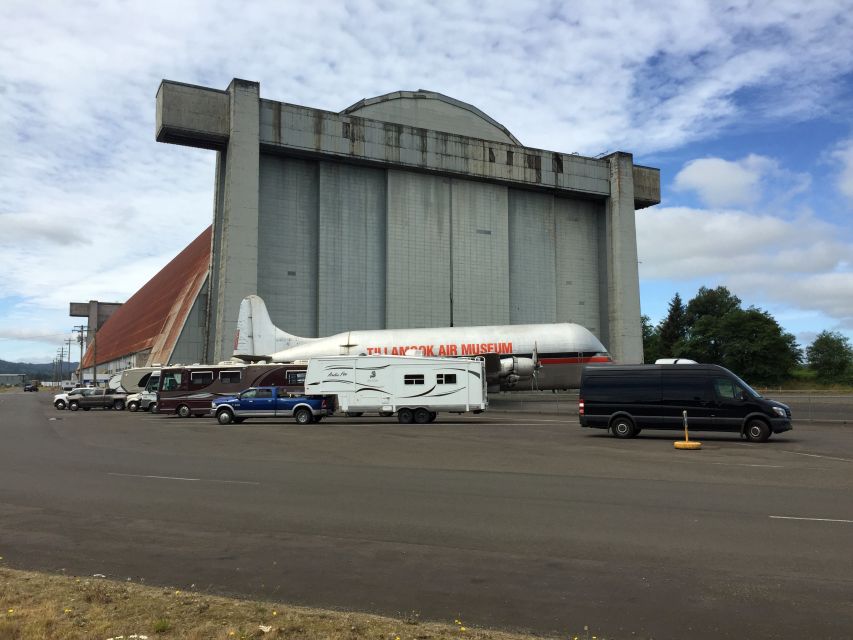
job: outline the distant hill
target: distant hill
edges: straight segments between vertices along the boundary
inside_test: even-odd
[[[54,374],[54,363],[48,363],[41,364],[37,363],[25,363],[11,362],[0,359],[0,373],[21,373],[36,379],[45,380],[52,379]],[[70,366],[67,362],[63,362],[63,374],[65,378],[70,378],[70,371],[76,370],[78,363],[73,361]]]

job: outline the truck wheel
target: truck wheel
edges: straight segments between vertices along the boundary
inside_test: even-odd
[[[134,412],[138,411],[139,407],[139,403],[134,401],[132,401],[128,403],[127,407],[128,411],[133,412]]]
[[[183,404],[178,406],[176,412],[179,417],[184,418],[188,418],[191,416],[191,412],[190,408],[186,405]]]
[[[611,425],[611,431],[615,437],[625,439],[634,437],[635,433],[635,429],[633,421],[629,418],[623,416],[615,419]]]
[[[295,421],[300,425],[304,425],[312,423],[313,419],[313,413],[308,409],[303,407],[296,410],[294,414]]]
[[[149,406],[149,408],[148,409],[150,413],[157,413],[158,411],[158,406],[156,402],[152,402]]]
[[[57,400],[54,404],[55,408],[59,410],[63,410],[67,407],[65,401],[61,400]]]
[[[75,401],[71,401],[69,404],[68,408],[72,411],[77,411],[79,407],[79,404]]]
[[[363,416],[363,412],[347,411],[346,414],[349,417],[359,417]]]
[[[398,422],[402,424],[408,424],[413,423],[414,415],[411,409],[403,408],[398,411]]]
[[[224,425],[228,425],[234,420],[232,412],[228,410],[221,410],[217,415],[217,420],[219,424]]]
[[[752,442],[766,442],[769,438],[771,434],[770,428],[768,424],[762,420],[758,419],[751,419],[746,426],[746,435],[748,440]]]
[[[437,416],[437,412],[433,412],[430,412],[429,422],[433,422],[436,420]]]
[[[414,411],[414,421],[418,424],[425,424],[429,422],[430,416],[430,412],[424,408],[419,408]]]
[[[116,410],[120,411],[125,409],[125,402],[122,400],[115,400],[113,407]]]

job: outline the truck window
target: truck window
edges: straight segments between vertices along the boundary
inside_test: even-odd
[[[240,398],[242,399],[246,399],[255,398],[257,395],[257,389],[250,389],[240,394]]]
[[[238,383],[241,381],[242,373],[241,371],[221,371],[219,375],[220,382],[227,383]]]
[[[255,397],[258,398],[272,398],[272,390],[270,389],[258,389]]]
[[[424,385],[424,374],[405,374],[404,377],[404,385]]]
[[[437,377],[437,384],[456,384],[457,378],[456,374],[437,374],[436,379]]]

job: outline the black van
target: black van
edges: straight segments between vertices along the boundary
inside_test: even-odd
[[[610,429],[615,437],[632,438],[643,429],[683,429],[683,411],[687,411],[689,430],[737,432],[754,442],[764,442],[774,433],[779,433],[792,429],[790,408],[784,404],[764,398],[733,373],[720,366],[703,364],[666,364],[662,365],[587,365],[582,371],[579,396],[579,418],[582,427]]]

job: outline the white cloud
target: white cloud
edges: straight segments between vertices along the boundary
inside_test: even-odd
[[[360,99],[400,89],[429,88],[472,103],[509,128],[526,145],[592,154],[622,148],[639,155],[709,138],[732,123],[806,119],[833,107],[840,80],[853,68],[853,27],[849,0],[816,3],[805,13],[799,0],[757,4],[746,2],[624,2],[616,12],[610,4],[427,1],[229,2],[104,1],[86,2],[8,0],[0,4],[0,237],[4,238],[0,298],[22,297],[57,310],[72,298],[122,299],[130,295],[209,223],[212,209],[213,153],[154,143],[154,96],[161,78],[222,88],[235,76],[260,81],[263,97],[338,111]]]
[[[678,281],[701,280],[710,287],[717,283],[729,287],[750,304],[773,303],[793,309],[816,311],[853,331],[853,270],[850,263],[853,245],[847,231],[808,216],[790,220],[738,210],[706,210],[681,207],[660,207],[637,213],[638,252],[641,278]]]
[[[840,143],[832,155],[832,158],[840,164],[840,169],[837,182],[839,190],[844,196],[853,201],[853,139],[849,139]]]

